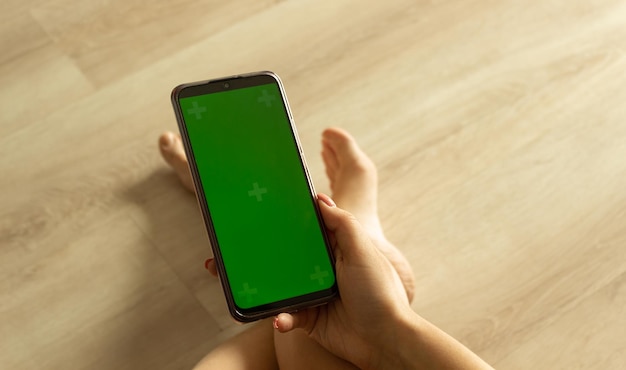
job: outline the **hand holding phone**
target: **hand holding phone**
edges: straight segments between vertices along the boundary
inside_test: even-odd
[[[334,266],[329,245],[309,175],[282,85],[278,77],[269,71],[180,85],[172,92],[172,101],[188,159],[196,192],[215,258],[217,268],[231,315],[238,321],[248,322],[277,314],[327,302],[337,295]]]
[[[329,303],[328,308],[316,307],[289,314],[280,314],[274,320],[274,327],[281,333],[302,329],[325,349],[340,358],[346,360],[360,368],[406,369],[493,369],[487,363],[462,344],[413,311],[404,286],[394,266],[369,237],[366,231],[352,215],[338,208],[330,198],[320,194],[321,212],[327,227],[334,235],[334,248],[336,255],[341,256],[337,259],[338,283],[342,293],[341,298]]]

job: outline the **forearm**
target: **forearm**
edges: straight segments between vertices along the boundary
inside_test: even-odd
[[[432,324],[416,314],[412,313],[403,315],[395,321],[392,339],[387,341],[386,355],[380,356],[388,363],[383,368],[412,369],[491,369],[493,368],[462,344]]]

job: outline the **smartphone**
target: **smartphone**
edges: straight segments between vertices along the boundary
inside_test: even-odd
[[[307,168],[282,83],[276,74],[267,71],[233,76],[180,85],[172,91],[172,101],[188,160],[196,192],[230,313],[237,321],[247,322],[328,302],[338,294],[332,253],[317,203],[316,196]]]

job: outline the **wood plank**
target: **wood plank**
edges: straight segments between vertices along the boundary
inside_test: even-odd
[[[219,32],[273,5],[273,1],[251,1],[227,2],[216,0],[188,0],[172,2],[161,2],[149,5],[142,1],[114,0],[78,2],[71,0],[53,0],[32,8],[33,15],[62,48],[67,55],[72,57],[76,63],[95,85],[101,86],[119,79],[127,74],[140,70],[158,60],[194,44],[209,36]]]
[[[380,214],[388,237],[404,251],[417,274],[418,290],[414,308],[501,368],[620,368],[626,352],[623,333],[626,185],[626,76],[625,2],[616,0],[586,1],[549,0],[532,6],[518,1],[477,0],[444,2],[385,1],[249,1],[184,0],[165,4],[137,1],[7,0],[0,5],[0,82],[0,349],[0,368],[110,368],[187,368],[223,340],[246,328],[230,321],[219,284],[202,267],[210,252],[194,196],[182,188],[159,156],[155,141],[161,131],[177,129],[168,99],[172,87],[180,83],[255,70],[274,69],[284,81],[317,190],[329,192],[319,153],[322,128],[338,125],[351,131],[379,167]]]

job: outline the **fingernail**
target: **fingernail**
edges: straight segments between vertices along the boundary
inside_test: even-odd
[[[212,258],[210,258],[206,260],[204,265],[207,270],[209,269],[209,263],[215,259]]]
[[[336,207],[336,204],[328,195],[321,193],[318,194],[318,199],[322,201],[327,205],[330,207]]]
[[[273,327],[276,329],[278,329],[278,317],[275,317],[273,321]]]

